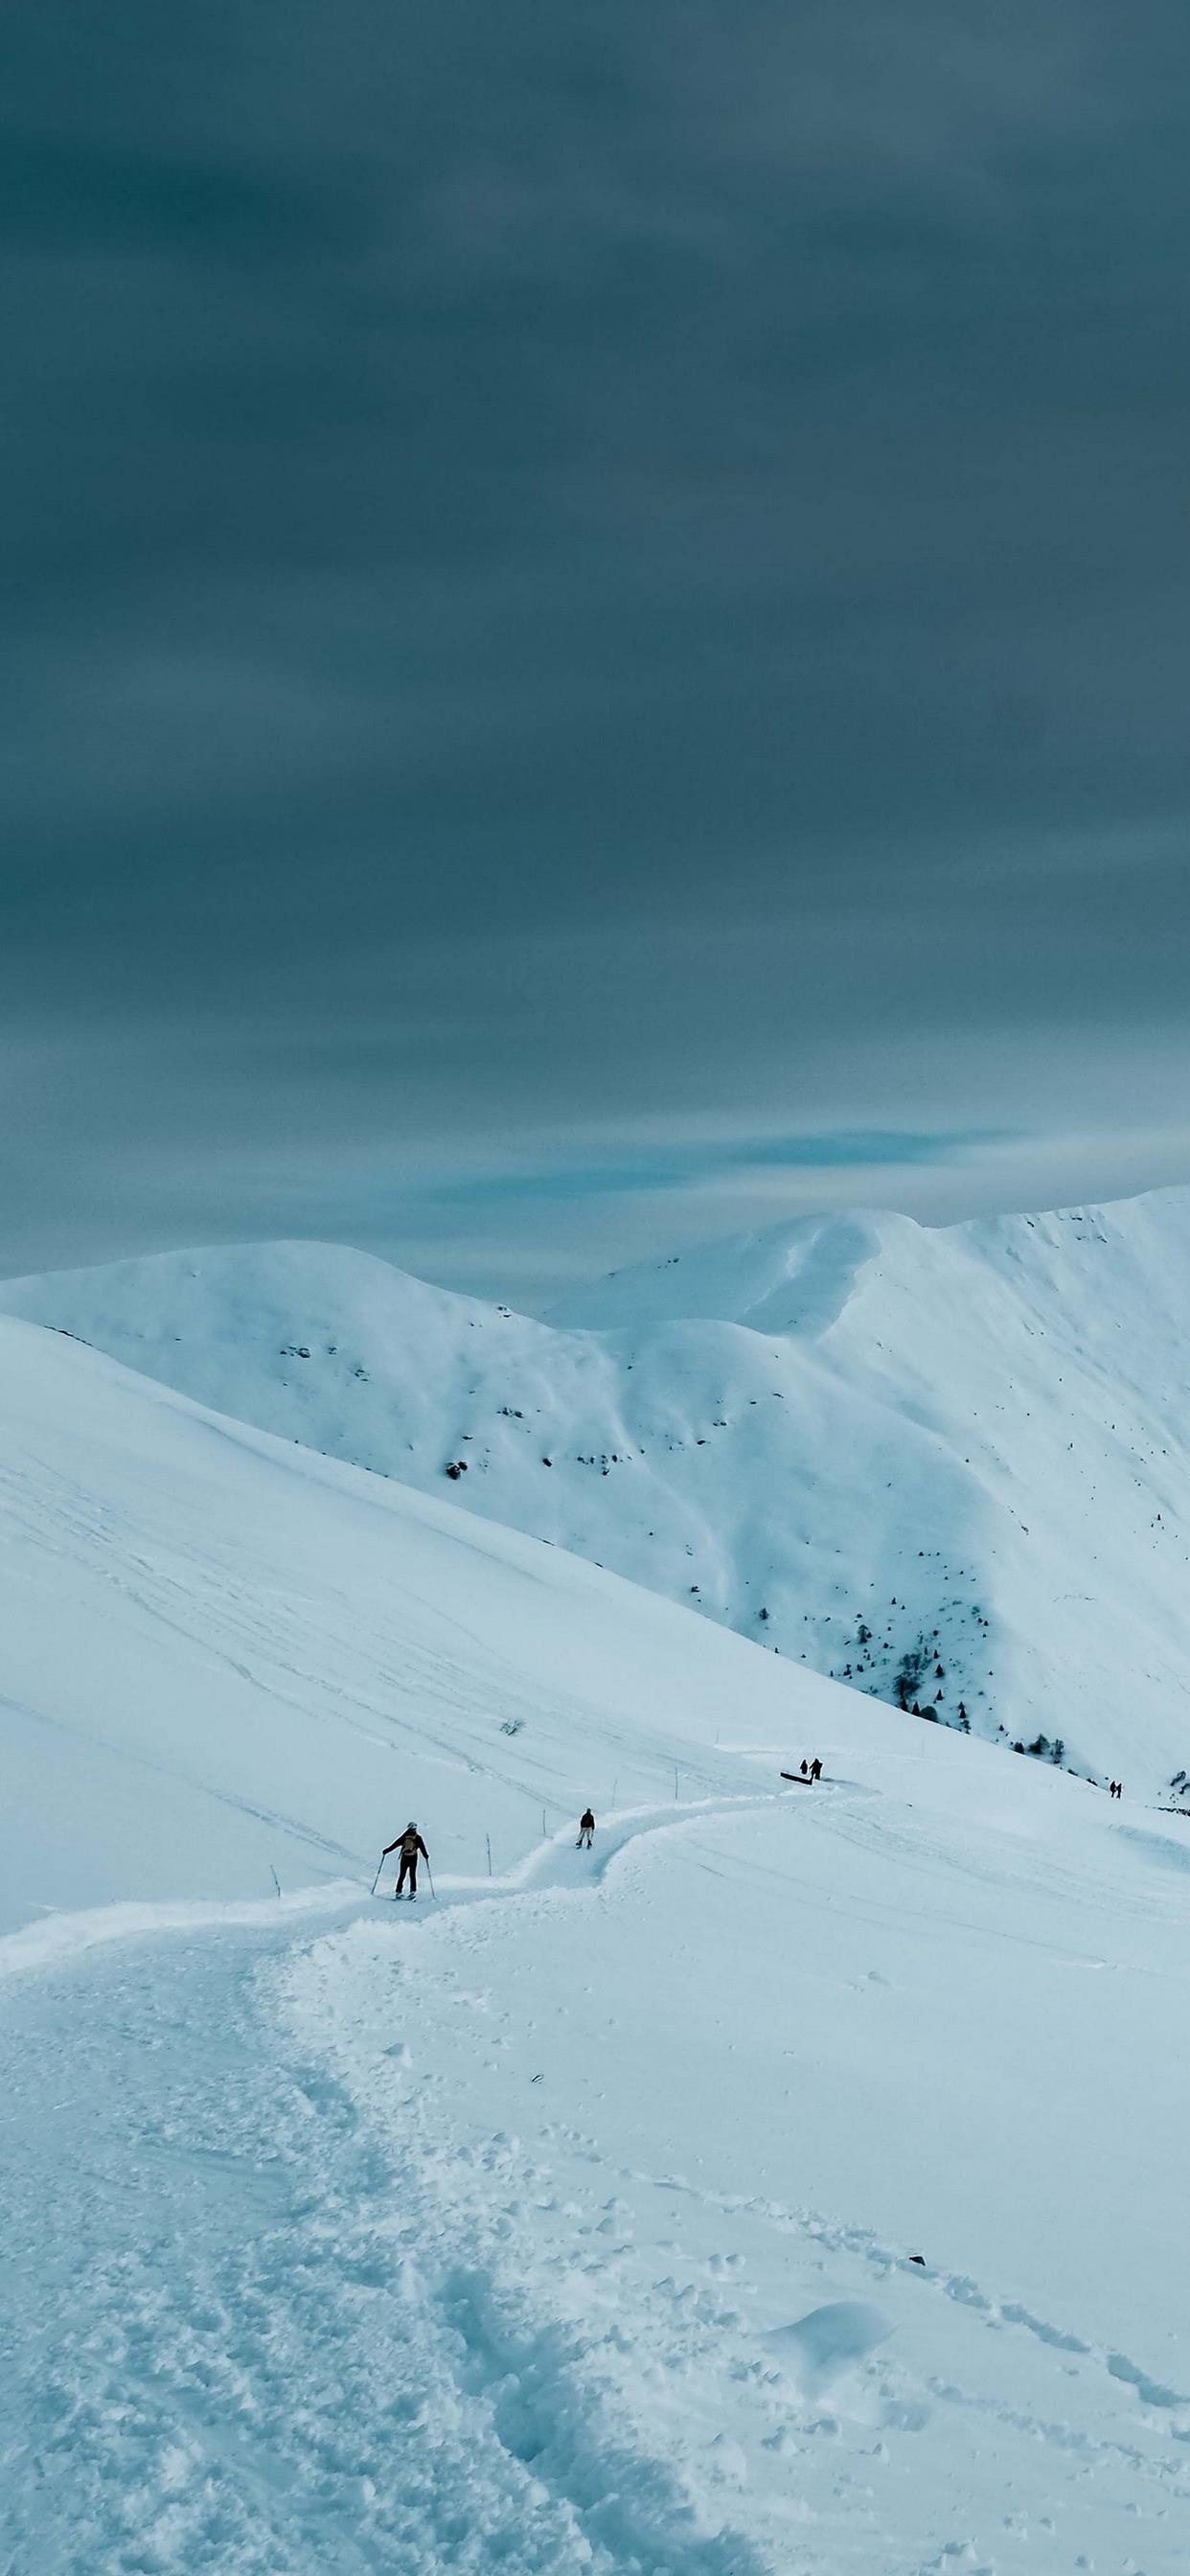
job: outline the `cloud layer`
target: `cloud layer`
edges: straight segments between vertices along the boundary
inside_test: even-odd
[[[4,923],[0,977],[13,1109],[0,1150],[6,1268],[238,1231],[342,1232],[482,1285],[517,1270],[526,1290],[736,1204],[837,1194],[840,1173],[923,1209],[1123,1185],[1190,1168],[1182,1134],[1190,737],[1184,713],[1189,176],[1180,108],[1181,14],[1158,4],[1129,23],[1103,5],[739,6],[566,11],[289,0],[180,16],[138,0],[17,0],[5,17],[0,209],[6,243]],[[839,1139],[876,1138],[870,1166]]]

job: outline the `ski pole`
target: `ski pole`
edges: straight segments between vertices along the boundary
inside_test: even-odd
[[[434,1885],[431,1867],[427,1856],[426,1866],[432,1900],[436,1903],[436,1892]]]
[[[383,1866],[383,1860],[386,1855],[382,1854],[380,1860],[370,1893],[375,1894],[379,1879]]]

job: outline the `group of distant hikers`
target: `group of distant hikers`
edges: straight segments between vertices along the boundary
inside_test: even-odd
[[[408,1901],[414,1901],[417,1893],[417,1872],[419,1858],[425,1861],[428,1872],[430,1868],[429,1853],[416,1823],[411,1820],[401,1835],[382,1852],[373,1893],[385,1860],[394,1852],[399,1855],[399,1869],[394,1901],[405,1895],[408,1881]],[[597,1820],[589,1805],[580,1818],[576,1849],[591,1848]],[[433,1892],[432,1873],[429,1881]]]
[[[416,1823],[411,1820],[404,1832],[383,1850],[380,1865],[394,1852],[399,1855],[399,1867],[394,1899],[400,1899],[407,1891],[410,1902],[416,1898],[418,1860],[423,1859],[429,1870],[429,1854]],[[782,1772],[782,1778],[812,1786],[823,1778],[822,1760],[816,1756],[809,1760],[803,1758],[798,1772]],[[580,1818],[576,1849],[592,1848],[597,1819],[589,1805]],[[1112,1780],[1108,1787],[1109,1798],[1122,1799],[1122,1782]]]

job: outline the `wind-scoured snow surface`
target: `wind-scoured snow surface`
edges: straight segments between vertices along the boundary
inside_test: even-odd
[[[3,1285],[0,1305],[67,1330],[218,1409],[571,1549],[791,1659],[1002,1742],[1061,1748],[1070,1765],[1162,1794],[1190,1762],[1190,1193],[1173,1191],[1113,1207],[931,1230],[894,1216],[809,1219],[603,1281],[549,1325],[426,1286],[363,1253],[297,1243],[177,1255]]]
[[[6,1684],[0,1711],[6,1937],[0,1939],[0,2567],[11,2576],[760,2576],[1055,2576],[1066,2568],[1164,2576],[1185,2568],[1190,2509],[1190,2364],[1180,2243],[1190,2075],[1180,2037],[1190,1970],[1190,1850],[1183,1825],[807,1674],[575,1558],[204,1411],[56,1334],[0,1325],[0,1482]],[[438,1896],[401,1909],[366,1894],[377,1852],[412,1812],[430,1845]],[[827,1777],[811,1791],[778,1776],[815,1750]],[[576,1814],[590,1797],[600,1822],[591,1854],[575,1849]]]

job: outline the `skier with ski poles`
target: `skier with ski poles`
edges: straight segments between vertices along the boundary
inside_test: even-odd
[[[592,1811],[589,1806],[584,1812],[580,1820],[577,1848],[591,1847],[596,1821]]]
[[[406,1878],[409,1882],[409,1900],[415,1899],[417,1891],[417,1867],[419,1855],[429,1865],[429,1855],[416,1824],[411,1821],[401,1835],[381,1853],[381,1862],[395,1850],[400,1856],[397,1888],[394,1892],[394,1902],[404,1894]]]

